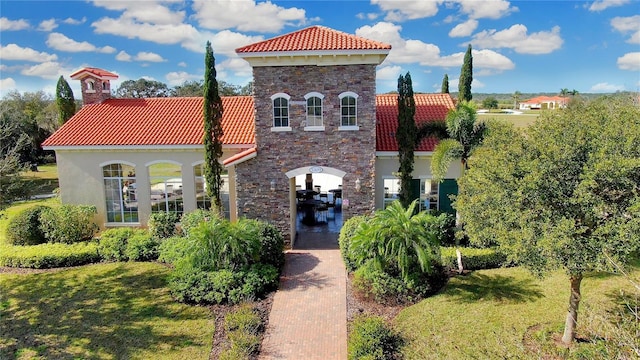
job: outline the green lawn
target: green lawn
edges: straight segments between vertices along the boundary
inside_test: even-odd
[[[522,268],[505,268],[490,270],[476,271],[468,275],[453,278],[442,292],[402,311],[395,320],[395,325],[409,341],[403,352],[407,359],[510,359],[603,358],[593,355],[596,347],[588,342],[581,342],[569,352],[554,345],[547,331],[551,329],[559,333],[563,328],[569,296],[568,278],[561,272],[554,273],[542,280],[535,278]],[[591,331],[595,330],[601,337],[614,335],[595,325],[594,319],[615,308],[614,301],[620,302],[621,291],[635,295],[636,301],[640,293],[625,277],[609,274],[598,274],[584,278],[582,285],[583,302],[580,307],[578,335],[594,338]],[[640,284],[640,265],[636,265],[630,277]]]
[[[28,171],[22,173],[22,178],[27,181],[32,181],[33,183],[32,191],[33,195],[44,194],[49,194],[59,187],[57,168],[57,164],[47,164],[43,165],[38,165],[38,172]]]
[[[536,113],[510,114],[492,113],[482,114],[478,114],[478,120],[485,121],[491,119],[496,119],[501,120],[512,123],[516,128],[526,127],[534,123],[540,114],[536,112]]]
[[[0,274],[0,359],[205,359],[211,350],[214,327],[214,322],[210,311],[205,307],[189,306],[177,303],[170,297],[165,280],[170,269],[155,263],[111,263],[85,266],[61,271],[36,274]]]

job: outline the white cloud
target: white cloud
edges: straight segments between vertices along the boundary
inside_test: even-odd
[[[202,80],[203,76],[201,75],[190,74],[186,72],[169,72],[165,77],[169,86],[175,86],[183,84],[186,80]]]
[[[24,19],[15,20],[11,20],[5,17],[0,17],[0,31],[14,31],[28,29],[30,26],[28,21]]]
[[[237,57],[231,57],[221,62],[216,68],[224,72],[232,72],[235,76],[240,77],[252,77],[252,69],[248,62],[236,56]]]
[[[384,66],[377,69],[376,74],[376,78],[377,80],[388,81],[397,81],[398,78],[402,70],[401,66]]]
[[[619,69],[623,70],[640,71],[640,52],[632,52],[628,53],[617,59],[617,65]]]
[[[509,48],[518,53],[525,54],[548,54],[562,47],[563,41],[560,35],[560,28],[555,26],[549,31],[542,31],[530,34],[527,34],[527,26],[520,24],[516,24],[507,29],[499,31],[493,29],[489,30],[485,30],[473,36],[473,44],[479,47],[492,48]]]
[[[101,0],[93,0],[94,5],[105,8],[109,10],[122,11],[122,18],[138,22],[155,24],[160,25],[176,25],[181,24],[185,16],[185,11],[181,10],[174,11],[168,7],[159,3],[163,1],[123,1]],[[178,4],[178,6],[183,6],[178,2],[173,2]]]
[[[211,35],[210,39],[214,53],[214,55],[221,54],[228,56],[236,56],[235,49],[250,44],[264,40],[263,36],[249,36],[227,30],[223,30]],[[204,43],[202,49],[204,52]]]
[[[599,83],[594,85],[590,88],[589,92],[596,93],[609,93],[618,91],[622,91],[626,88],[622,85],[618,85],[606,83]]]
[[[67,76],[73,71],[70,69],[66,69],[62,68],[58,62],[49,61],[39,64],[23,69],[21,72],[22,75],[30,76],[34,76],[49,80],[53,80],[58,79],[60,75]]]
[[[276,5],[269,1],[257,3],[252,0],[236,0],[232,1],[224,0],[196,0],[193,4],[193,8],[195,12],[194,16],[197,20],[200,26],[204,28],[218,30],[234,28],[240,31],[269,32],[280,32],[286,25],[297,26],[304,25],[309,21],[306,17],[305,10],[293,7],[291,8],[286,8]]]
[[[632,33],[632,34],[629,40],[626,41],[629,43],[636,44],[640,44],[640,15],[636,15],[628,17],[616,17],[611,20],[611,25],[614,29],[623,34]]]
[[[356,18],[363,20],[368,20],[372,21],[378,18],[379,16],[379,14],[375,13],[358,13],[357,15],[356,13]]]
[[[596,12],[602,11],[610,7],[615,7],[624,5],[630,2],[630,0],[595,0],[589,7],[589,11]]]
[[[186,62],[179,62],[177,65],[180,67],[187,67],[187,66]]]
[[[85,41],[79,42],[69,38],[63,34],[59,33],[50,33],[46,42],[47,46],[54,49],[61,51],[72,52],[90,52],[111,53],[115,53],[115,48],[108,46],[103,47],[99,48],[90,43]]]
[[[519,11],[517,7],[511,7],[510,1],[502,0],[485,0],[481,1],[473,0],[460,0],[456,1],[460,4],[460,11],[465,14],[466,14],[472,19],[479,19],[484,18],[495,19],[499,19],[510,14],[515,11]]]
[[[471,35],[478,26],[478,21],[474,19],[470,19],[465,22],[457,25],[449,32],[449,37],[465,37]]]
[[[122,36],[131,39],[137,38],[143,40],[161,44],[176,44],[185,42],[189,42],[194,38],[199,38],[199,33],[193,26],[186,24],[173,25],[169,24],[163,24],[157,25],[153,24],[136,22],[129,18],[121,17],[117,19],[109,18],[105,17],[96,21],[91,24],[96,34],[108,34]]]
[[[439,47],[433,44],[425,43],[419,40],[403,39],[400,34],[401,26],[385,22],[381,22],[371,26],[364,26],[356,30],[356,35],[392,44],[392,49],[384,63],[387,65],[392,64],[415,63],[425,66],[431,66],[446,67],[459,66],[463,63],[464,52],[457,53],[449,55],[441,55]],[[494,73],[513,69],[515,66],[512,61],[503,55],[491,50],[483,49],[485,50],[473,50],[472,53],[474,57],[474,70],[479,69],[483,69]]]
[[[163,57],[155,53],[149,52],[140,52],[133,58],[137,61],[152,62],[162,62],[166,61],[166,60],[162,58]]]
[[[132,56],[125,52],[125,51],[121,51],[115,56],[116,60],[125,62],[129,62],[132,61]]]
[[[432,0],[428,1],[420,0],[403,1],[389,0],[371,0],[371,3],[379,6],[381,10],[385,11],[387,14],[385,18],[386,21],[390,21],[397,22],[406,20],[417,19],[435,16],[438,12],[438,6],[444,2],[444,0]]]
[[[56,54],[49,54],[45,52],[39,52],[33,49],[29,48],[24,48],[19,46],[15,44],[9,44],[9,45],[0,47],[0,59],[5,60],[16,60],[36,62],[42,62],[58,60]]]
[[[64,23],[70,25],[77,25],[85,23],[87,19],[88,18],[84,17],[81,19],[74,19],[70,17],[62,21]]]
[[[3,93],[7,90],[16,88],[16,83],[13,78],[6,78],[4,79],[0,79],[0,92],[4,92]]]
[[[41,22],[38,26],[38,30],[42,31],[49,32],[53,30],[58,27],[58,26],[55,19],[51,18],[52,19],[45,20]]]

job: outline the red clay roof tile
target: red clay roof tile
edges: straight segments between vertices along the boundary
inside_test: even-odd
[[[108,146],[153,145],[201,145],[203,138],[203,98],[195,97],[123,99],[109,99],[100,104],[88,105],[84,107],[41,145],[46,146]],[[223,107],[223,145],[255,144],[253,97],[248,96],[222,97]]]
[[[71,74],[70,77],[75,80],[86,77],[82,75],[90,74],[101,79],[116,79],[120,76],[102,69],[90,67],[85,67]]]
[[[236,53],[273,52],[308,51],[337,50],[387,50],[391,49],[391,45],[338,31],[322,26],[313,26],[260,42],[252,44],[236,49]]]

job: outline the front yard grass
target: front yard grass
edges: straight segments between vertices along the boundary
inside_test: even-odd
[[[582,299],[578,321],[578,336],[580,340],[569,350],[556,347],[548,333],[549,329],[562,332],[569,296],[568,278],[562,272],[556,272],[541,280],[533,276],[524,269],[518,267],[476,271],[466,276],[458,276],[451,279],[442,292],[402,311],[394,321],[397,328],[409,342],[403,350],[406,359],[452,359],[457,358],[480,359],[532,359],[593,358],[591,354],[598,352],[597,346],[585,339],[587,330],[597,332],[603,339],[607,334],[601,329],[591,328],[589,318],[595,314],[601,315],[620,305],[620,293],[635,294],[636,302],[640,292],[624,276],[601,273],[585,277],[582,283]],[[636,263],[630,276],[637,284],[640,277],[640,264]]]
[[[215,322],[209,308],[184,305],[176,302],[170,296],[166,281],[170,269],[156,263],[136,263],[98,264],[41,273],[16,274],[0,273],[0,359],[77,359],[207,359],[211,350]]]

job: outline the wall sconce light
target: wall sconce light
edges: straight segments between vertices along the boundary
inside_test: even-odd
[[[355,189],[358,193],[361,189],[361,181],[358,177],[358,179],[356,179],[355,184]]]
[[[275,191],[276,189],[276,182],[275,180],[271,180],[270,185],[270,189],[271,191]]]

